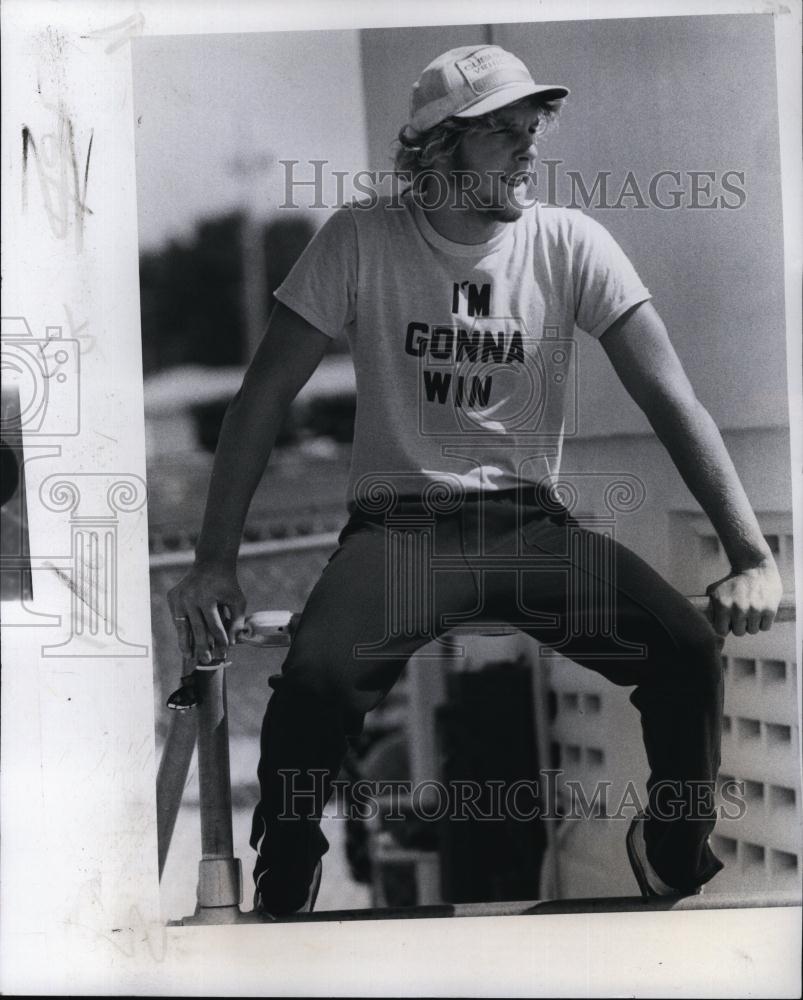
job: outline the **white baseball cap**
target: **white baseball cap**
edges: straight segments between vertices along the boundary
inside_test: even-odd
[[[524,63],[511,53],[495,45],[470,45],[452,49],[439,56],[426,67],[412,89],[409,128],[417,132],[423,132],[449,117],[477,117],[536,93],[549,100],[567,97],[569,88],[556,85],[536,84]]]

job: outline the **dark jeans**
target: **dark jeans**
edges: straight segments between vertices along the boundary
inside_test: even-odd
[[[258,855],[254,874],[266,908],[280,914],[302,905],[315,863],[329,847],[318,823],[347,748],[347,738],[360,734],[365,714],[383,700],[414,651],[455,624],[455,620],[510,622],[551,649],[623,686],[635,686],[630,699],[640,713],[649,768],[646,837],[648,857],[663,881],[681,890],[707,882],[723,867],[706,840],[714,825],[713,786],[719,766],[722,705],[721,639],[698,611],[640,558],[603,531],[587,529],[558,504],[526,491],[470,495],[454,510],[445,501],[436,513],[417,500],[401,500],[389,514],[354,511],[305,607],[282,672],[270,682],[274,688],[263,724],[259,772],[261,799],[255,811],[251,842]],[[292,772],[295,789],[316,789],[317,795],[286,801]],[[687,803],[667,812],[667,801]]]

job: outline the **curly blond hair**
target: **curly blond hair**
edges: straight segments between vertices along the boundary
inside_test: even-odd
[[[423,132],[415,132],[406,125],[399,131],[394,157],[395,172],[408,176],[413,183],[417,175],[430,170],[439,161],[452,162],[455,153],[466,136],[499,127],[503,124],[498,112],[492,112],[473,118],[450,117]],[[533,94],[498,110],[529,108],[538,115],[537,135],[542,135],[555,124],[564,99],[544,100]]]

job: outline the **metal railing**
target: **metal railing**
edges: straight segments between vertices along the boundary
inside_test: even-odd
[[[178,923],[216,924],[256,921],[258,916],[240,911],[242,899],[241,861],[234,856],[226,684],[226,664],[197,670],[187,694],[188,710],[174,712],[162,755],[157,778],[157,818],[160,879],[163,871],[196,743],[198,748],[202,856],[200,860],[196,912]],[[289,920],[353,919],[598,912],[648,909],[695,909],[800,905],[799,895],[765,893],[758,895],[707,895],[646,901],[636,897],[528,901],[503,903],[443,904],[395,909],[334,911],[285,918]],[[289,646],[297,616],[289,612],[259,612],[250,616],[238,641],[257,646]],[[513,635],[517,630],[511,627],[477,625],[453,629],[452,635]],[[779,623],[795,621],[794,598],[785,595],[775,620]],[[708,597],[692,596],[689,601],[703,614],[708,604]],[[324,538],[297,540],[305,547],[321,546]],[[262,556],[266,546],[285,546],[289,543],[256,543]]]

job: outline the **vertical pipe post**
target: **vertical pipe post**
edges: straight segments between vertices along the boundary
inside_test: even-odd
[[[223,667],[205,673],[201,679],[199,693],[201,697],[198,722],[198,754],[201,824],[202,856],[199,866],[198,903],[194,917],[184,919],[183,923],[234,923],[241,917],[239,906],[242,900],[242,866],[233,851],[232,806],[225,673]]]

